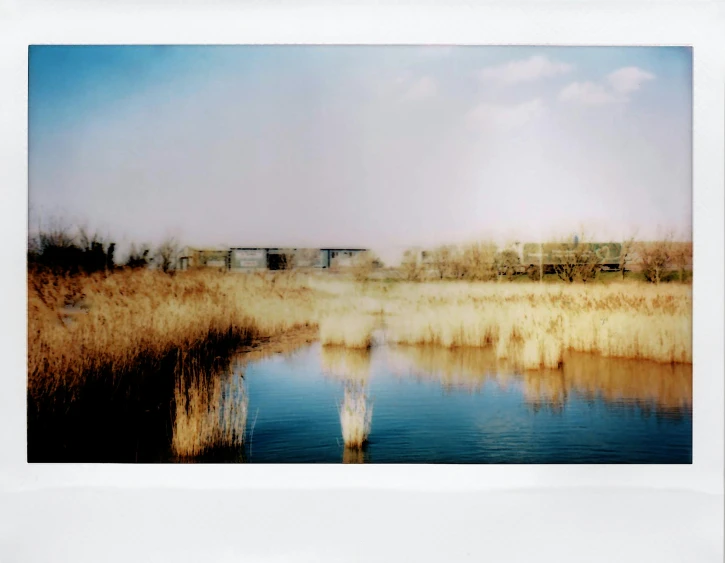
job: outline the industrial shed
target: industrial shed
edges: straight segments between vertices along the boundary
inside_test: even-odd
[[[358,248],[284,248],[262,247],[234,247],[227,249],[195,249],[187,246],[181,253],[179,257],[179,269],[183,270],[200,267],[212,267],[239,272],[261,270],[277,270],[290,268],[315,268],[319,269],[338,268],[345,268],[353,265],[355,257],[367,250]]]
[[[192,268],[207,267],[225,270],[229,268],[229,253],[228,249],[214,248],[207,248],[201,249],[189,247],[185,247],[179,254],[178,261],[178,269],[185,270]]]
[[[324,267],[330,268],[331,267],[349,267],[353,265],[356,256],[365,252],[367,252],[367,249],[331,248],[322,249],[323,259],[325,263]]]

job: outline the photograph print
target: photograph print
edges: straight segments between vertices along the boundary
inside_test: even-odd
[[[40,463],[692,464],[693,371],[692,310],[692,49],[679,47],[395,46],[283,45],[34,45],[29,48],[27,303],[27,461]]]

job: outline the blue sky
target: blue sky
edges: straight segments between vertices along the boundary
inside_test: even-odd
[[[691,115],[692,109],[691,50],[683,48],[648,48],[224,46],[35,46],[30,48],[29,89],[29,146],[31,226],[54,217],[86,225],[118,240],[157,242],[168,235],[198,245],[352,245],[378,248],[436,244],[490,237],[501,239],[558,236],[584,227],[595,236],[615,238],[635,233],[647,239],[667,229],[688,237],[691,229]]]

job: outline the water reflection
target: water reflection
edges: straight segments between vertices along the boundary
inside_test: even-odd
[[[600,397],[608,401],[628,401],[655,405],[662,410],[692,410],[692,364],[662,364],[650,361],[641,361],[595,356],[572,352],[566,359],[563,370],[567,387],[587,398]]]
[[[323,373],[327,376],[342,381],[344,392],[343,400],[339,407],[339,414],[342,436],[344,444],[343,463],[364,463],[365,457],[362,450],[367,441],[371,429],[373,408],[368,396],[368,386],[371,369],[371,354],[369,349],[352,349],[334,346],[323,346],[321,352],[321,362]]]
[[[195,365],[179,374],[174,394],[175,412],[173,428],[172,449],[174,456],[179,459],[202,459],[237,461],[242,461],[248,412],[248,398],[241,373],[227,368],[204,368]]]
[[[343,451],[342,463],[347,464],[363,464],[368,462],[368,457],[367,450],[363,448],[357,449],[350,448],[346,447]]]
[[[516,365],[496,358],[495,350],[376,345],[370,350],[356,350],[312,344],[291,354],[278,354],[222,369],[191,370],[180,379],[176,389],[177,413],[174,424],[175,460],[322,463],[690,463],[691,455],[692,366],[668,365],[579,354],[566,354],[562,369],[522,372]],[[376,424],[372,430],[373,396]]]
[[[513,370],[507,368],[509,363],[496,359],[495,349],[487,348],[455,348],[416,346],[396,346],[390,349],[389,366],[395,374],[402,377],[412,376],[422,379],[437,379],[444,390],[451,391],[457,390],[478,391],[489,381],[493,381],[505,387],[511,383]]]
[[[346,383],[354,383],[364,386],[367,384],[371,369],[371,354],[369,349],[353,349],[336,346],[323,346],[321,350],[321,357],[322,371],[326,376],[338,379]]]
[[[604,357],[581,353],[569,353],[564,356],[563,368],[557,370],[521,371],[511,362],[498,360],[493,349],[453,349],[429,347],[397,346],[391,352],[396,359],[392,363],[399,375],[408,372],[419,378],[436,378],[444,389],[480,391],[487,381],[494,382],[503,390],[514,384],[521,385],[524,400],[536,412],[543,408],[561,413],[573,393],[588,401],[600,399],[608,403],[627,404],[665,416],[682,414],[692,410],[692,366],[688,364],[663,364],[654,362]]]

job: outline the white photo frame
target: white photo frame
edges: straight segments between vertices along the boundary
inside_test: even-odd
[[[8,16],[0,20],[1,113],[4,183],[1,228],[8,250],[2,298],[5,371],[0,402],[2,446],[0,473],[0,559],[17,560],[178,560],[326,561],[477,560],[525,561],[537,557],[560,561],[722,560],[724,370],[723,357],[723,171],[725,104],[725,17],[721,6],[706,2],[536,2],[492,2],[479,5],[431,3],[416,7],[406,3],[275,5],[190,2],[178,7],[165,2],[116,5],[110,2],[68,2],[64,6],[44,0],[6,6]],[[318,466],[310,465],[232,466],[28,465],[25,460],[25,301],[25,256],[27,193],[27,45],[43,43],[96,44],[154,43],[507,44],[606,45],[692,45],[694,61],[694,259],[701,274],[694,277],[694,335],[693,460],[692,465],[472,466]],[[156,537],[140,525],[159,528]],[[244,518],[234,507],[252,512]]]

